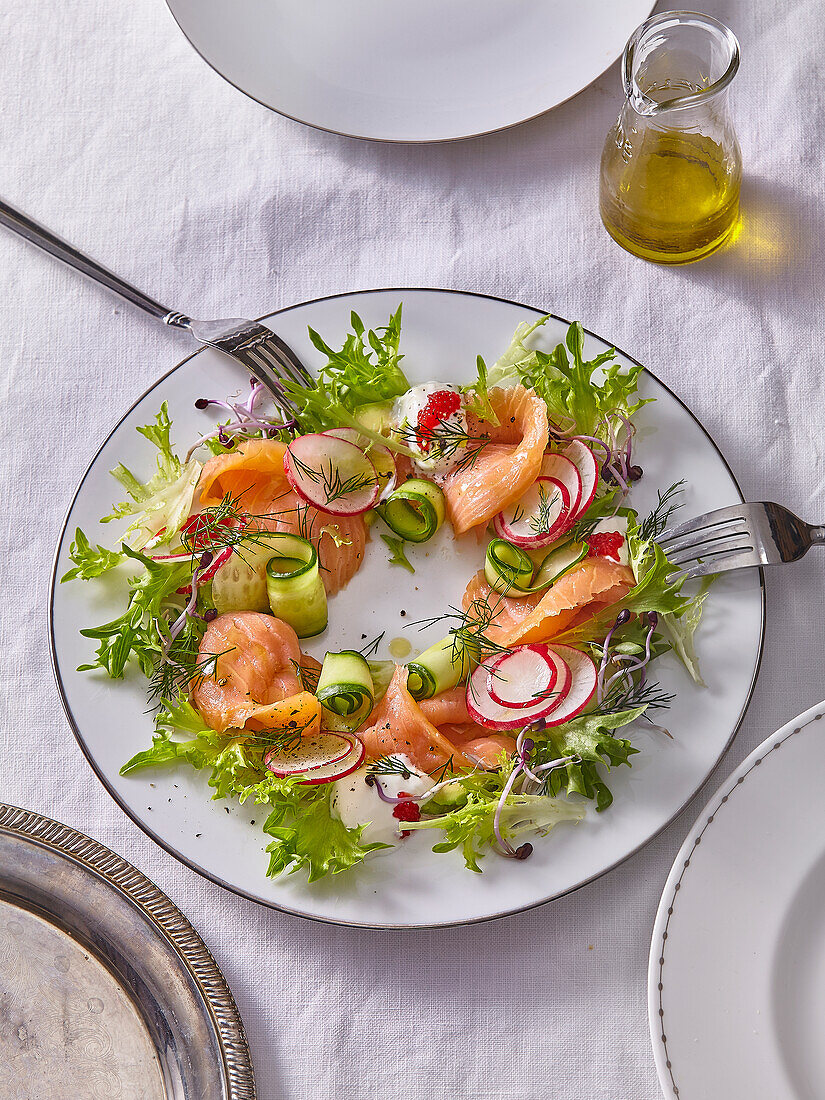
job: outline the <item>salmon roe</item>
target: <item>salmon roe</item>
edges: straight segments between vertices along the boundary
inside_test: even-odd
[[[434,430],[438,425],[458,411],[461,405],[461,397],[459,393],[448,390],[440,390],[429,395],[425,404],[419,413],[416,432],[417,440],[420,447],[425,452],[429,450]]]
[[[416,822],[420,820],[421,814],[419,807],[415,802],[409,801],[402,801],[394,806],[392,813],[395,818],[401,821],[411,821]]]
[[[620,562],[620,551],[625,539],[619,532],[600,532],[592,535],[587,540],[589,557],[603,557]]]

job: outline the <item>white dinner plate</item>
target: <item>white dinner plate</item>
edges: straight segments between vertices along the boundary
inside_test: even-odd
[[[123,585],[54,584],[51,602],[52,654],[65,708],[82,748],[103,783],[128,814],[170,853],[215,881],[266,904],[329,921],[376,926],[431,926],[484,919],[529,907],[572,890],[614,866],[654,836],[690,799],[728,747],[749,701],[760,658],[763,628],[763,597],[760,573],[747,571],[720,579],[709,597],[698,649],[709,687],[696,688],[672,656],[657,661],[658,679],[678,696],[666,719],[675,739],[641,728],[632,733],[640,754],[610,777],[616,803],[604,814],[591,813],[578,825],[563,824],[537,843],[527,863],[487,856],[481,876],[465,870],[459,854],[433,855],[435,837],[418,833],[391,855],[373,858],[360,868],[308,886],[298,875],[267,881],[260,808],[210,801],[205,775],[183,767],[120,777],[120,765],[151,742],[152,722],[146,711],[145,681],[137,674],[122,682],[73,670],[94,653],[94,643],[78,636],[78,629],[123,613]],[[474,378],[477,353],[491,363],[506,348],[518,323],[538,311],[497,299],[455,292],[410,289],[373,291],[328,298],[292,307],[266,319],[310,367],[323,365],[306,332],[309,323],[331,344],[342,343],[354,308],[370,326],[379,326],[403,300],[402,363],[413,384],[434,378],[464,384]],[[437,625],[424,633],[409,624],[459,603],[467,582],[484,557],[474,536],[454,542],[446,526],[431,543],[409,549],[416,575],[389,565],[384,542],[373,537],[362,569],[330,603],[330,627],[306,648],[315,655],[363,644],[362,637],[409,638],[418,653],[444,633]],[[121,489],[107,473],[120,461],[148,477],[154,458],[134,427],[149,422],[165,400],[174,423],[173,440],[183,450],[215,421],[193,407],[197,397],[221,397],[245,388],[235,363],[206,349],[187,359],[155,384],[122,419],[97,453],[72,502],[56,555],[55,577],[69,569],[68,548],[78,525],[95,542],[111,545],[116,538],[111,525],[98,525]],[[738,487],[722,456],[694,416],[652,374],[642,376],[642,393],[657,399],[638,414],[638,460],[646,473],[633,489],[633,502],[644,514],[656,501],[656,491],[686,477],[686,512],[698,513],[741,500]],[[566,322],[554,318],[541,331],[540,346],[549,350],[565,336]],[[587,335],[586,351],[593,356],[608,346],[599,337]]]
[[[196,51],[221,75],[250,97],[290,118],[343,135],[397,142],[428,142],[452,140],[497,130],[533,118],[575,95],[601,74],[620,54],[631,33],[652,11],[652,0],[434,0],[297,0],[166,0],[176,20]]]
[[[758,747],[721,786],[700,816],[676,859],[664,891],[655,924],[649,966],[649,1019],[658,1072],[665,1097],[683,1100],[763,1100],[821,1100],[825,1093],[825,804],[825,706],[823,702],[794,719]]]

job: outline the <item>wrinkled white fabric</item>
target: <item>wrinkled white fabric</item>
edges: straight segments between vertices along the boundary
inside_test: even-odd
[[[743,65],[731,96],[746,165],[743,232],[734,248],[684,270],[657,268],[623,253],[602,231],[595,202],[601,141],[620,107],[617,67],[574,100],[531,124],[484,139],[433,148],[379,146],[315,132],[268,112],[224,83],[190,50],[161,0],[51,4],[6,0],[1,11],[2,194],[165,302],[202,316],[264,313],[282,305],[339,291],[382,286],[445,286],[497,294],[577,318],[650,366],[689,404],[716,438],[750,498],[781,500],[807,519],[825,522],[824,192],[825,92],[819,75],[825,44],[825,22],[819,0],[706,0],[704,7],[729,23],[742,39]],[[48,660],[46,597],[53,548],[68,500],[99,441],[144,388],[190,349],[185,335],[167,332],[19,241],[0,232],[0,407],[2,418],[3,567],[0,571],[3,669],[0,798],[54,816],[115,848],[159,884],[191,918],[222,966],[245,1020],[262,1100],[404,1096],[404,1100],[653,1100],[659,1095],[646,1021],[646,966],[650,928],[668,868],[699,807],[697,800],[659,837],[612,874],[557,903],[488,925],[434,932],[378,933],[323,926],[265,910],[204,881],[155,846],[116,808],[83,759],[58,704]],[[825,563],[820,552],[768,576],[768,630],[764,664],[747,720],[712,784],[776,727],[823,696]]]

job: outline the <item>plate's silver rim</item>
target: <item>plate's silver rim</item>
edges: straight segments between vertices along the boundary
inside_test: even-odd
[[[169,942],[197,985],[210,1011],[222,1058],[228,1100],[255,1100],[254,1071],[242,1021],[233,996],[218,965],[201,938],[185,916],[161,890],[125,859],[95,840],[62,823],[29,810],[0,802],[0,831],[31,841],[79,864],[127,897],[144,918]]]
[[[378,924],[323,917],[268,900],[228,883],[217,875],[182,855],[129,809],[101,772],[87,747],[67,700],[57,659],[53,615],[59,556],[74,503],[104,446],[135,407],[169,376],[201,352],[198,348],[178,362],[144,391],[121,416],[95,452],[68,505],[56,544],[49,590],[48,611],[50,656],[53,672],[64,712],[80,748],[97,778],[120,808],[137,826],[166,852],[203,877],[237,895],[276,911],[326,924],[382,931],[444,928],[484,923],[527,911],[569,895],[599,879],[630,859],[660,835],[685,809],[707,784],[730,748],[741,726],[751,701],[763,659],[766,627],[766,595],[764,570],[759,566],[761,605],[759,649],[747,695],[728,739],[715,762],[695,789],[660,827],[636,847],[600,871],[565,890],[526,905],[471,919],[415,924]],[[557,314],[496,295],[446,288],[422,287],[381,287],[336,293],[292,304],[262,315],[258,320],[262,321],[304,306],[336,299],[376,293],[410,294],[425,293],[451,294],[500,302],[539,315],[544,314],[569,326],[569,321]],[[682,399],[649,368],[642,367],[685,411],[702,431],[718,455],[729,474],[741,501],[745,499],[733,470],[708,430]],[[643,366],[614,343],[614,348],[632,364]],[[604,342],[605,338],[585,327],[584,333]]]
[[[648,1022],[655,1063],[662,1091],[677,1100],[681,1100],[680,1088],[676,1082],[678,1071],[672,1062],[667,1033],[669,1029],[664,1005],[665,971],[670,926],[684,882],[706,833],[751,773],[791,738],[801,733],[815,722],[825,718],[825,700],[807,709],[781,727],[757,746],[724,781],[698,815],[672,865],[657,909],[648,962]]]
[[[367,141],[382,145],[401,146],[416,146],[445,145],[498,134],[534,121],[569,102],[588,89],[610,69],[622,56],[621,52],[611,60],[585,85],[564,98],[529,115],[505,124],[481,131],[438,138],[424,138],[412,139],[379,137],[372,135],[336,130],[290,114],[268,103],[247,91],[221,71],[195,44],[179,19],[172,5],[172,0],[166,0],[167,7],[176,25],[192,49],[203,62],[224,81],[247,98],[268,110],[294,122],[320,132],[361,141]],[[644,19],[649,18],[659,0],[653,0]]]

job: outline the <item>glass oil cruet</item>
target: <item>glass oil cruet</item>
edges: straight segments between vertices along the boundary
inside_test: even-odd
[[[688,263],[710,254],[724,242],[738,224],[742,153],[727,113],[727,90],[739,66],[739,44],[733,33],[715,18],[689,11],[668,11],[653,17],[640,26],[627,43],[621,64],[626,102],[605,143],[601,161],[600,212],[605,228],[623,248],[642,258],[665,264]]]

